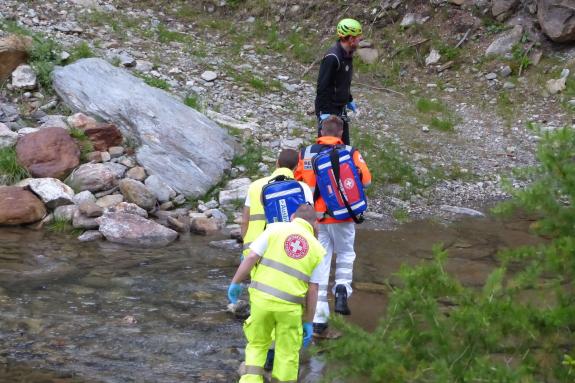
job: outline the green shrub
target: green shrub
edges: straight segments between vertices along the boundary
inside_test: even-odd
[[[28,171],[22,166],[18,163],[17,159],[16,150],[12,147],[9,147],[0,149],[0,178],[3,178],[5,183],[9,185],[16,183],[23,179],[30,177]]]
[[[87,42],[84,41],[76,45],[71,49],[70,56],[67,61],[71,63],[80,59],[94,57],[95,55],[91,48],[90,47],[87,43]]]
[[[147,85],[158,88],[164,90],[169,90],[170,86],[165,80],[149,75],[136,71],[134,71],[133,74],[142,79]]]
[[[70,128],[70,136],[76,140],[80,148],[80,157],[83,162],[87,161],[87,155],[95,150],[94,149],[93,145],[89,138],[82,129],[75,128]]]
[[[184,100],[184,104],[196,110],[201,111],[202,109],[201,101],[198,95],[188,95]]]
[[[244,151],[233,159],[232,166],[244,166],[246,169],[246,175],[256,175],[259,171],[259,164],[263,159],[264,150],[261,144],[257,143],[251,139],[248,139],[243,145]]]
[[[46,226],[46,229],[51,232],[61,234],[67,233],[75,235],[78,235],[82,233],[82,230],[73,227],[71,222],[62,218],[56,218]]]
[[[575,133],[571,127],[544,134],[537,153],[539,164],[528,171],[534,182],[524,190],[508,189],[514,199],[497,207],[497,212],[504,213],[519,208],[538,217],[533,230],[548,239],[538,245],[505,250],[498,255],[500,265],[489,275],[481,289],[464,287],[444,269],[447,253],[440,245],[434,248],[435,259],[415,267],[403,265],[398,274],[401,283],[392,287],[386,312],[374,332],[367,332],[338,318],[333,321],[343,334],[342,338],[330,342],[326,355],[339,366],[331,375],[356,378],[363,382],[511,382],[516,383],[555,382],[573,382],[575,377],[575,332],[575,296],[572,291],[575,272]]]

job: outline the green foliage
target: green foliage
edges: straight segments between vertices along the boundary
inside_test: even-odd
[[[196,110],[200,111],[203,109],[200,97],[199,96],[194,94],[195,95],[188,95],[184,100],[184,104]]]
[[[80,148],[80,157],[83,162],[87,161],[87,155],[95,150],[94,149],[93,145],[89,138],[82,129],[75,128],[71,128],[69,133],[71,137],[75,139],[78,144]]]
[[[161,89],[165,90],[169,90],[170,86],[165,80],[149,75],[136,71],[134,71],[133,74],[142,79],[147,85]]]
[[[392,212],[392,216],[400,223],[405,222],[409,220],[409,213],[406,209],[402,208],[397,208]]]
[[[73,47],[70,53],[70,57],[67,59],[68,63],[71,63],[80,59],[94,57],[95,55],[91,48],[90,47],[87,43],[88,42],[83,41]]]
[[[28,171],[22,166],[18,163],[17,159],[16,150],[11,147],[8,147],[0,149],[0,178],[3,178],[3,182],[7,183],[9,185],[16,183],[23,179],[30,177]]]
[[[163,24],[159,24],[157,28],[157,32],[158,40],[163,43],[167,43],[175,41],[178,42],[184,42],[188,40],[188,36],[186,34],[175,31],[170,30]]]
[[[440,54],[444,60],[449,61],[454,60],[460,56],[461,51],[460,49],[453,46],[446,44],[442,43],[438,45],[438,50]]]
[[[251,139],[249,139],[243,143],[243,152],[235,157],[232,162],[232,166],[238,167],[239,166],[244,166],[246,169],[246,175],[254,175],[258,173],[259,169],[258,170],[259,164],[263,159],[264,149],[261,144],[257,143]]]
[[[485,17],[483,18],[482,19],[482,23],[486,30],[488,34],[498,34],[510,28],[510,27],[490,17]]]
[[[436,99],[419,98],[416,102],[416,116],[421,122],[434,128],[443,131],[453,131],[455,125],[460,119],[454,115],[447,106],[440,101]]]
[[[512,47],[512,58],[510,62],[510,67],[512,68],[513,72],[519,75],[529,67],[532,63],[528,56],[531,49],[526,48],[523,43],[519,42]]]
[[[326,355],[340,367],[332,375],[358,378],[363,382],[508,382],[526,383],[545,382],[573,382],[575,378],[573,352],[575,320],[575,296],[572,291],[575,271],[575,132],[570,127],[544,134],[537,153],[539,164],[530,170],[535,182],[523,190],[508,189],[514,199],[496,208],[499,213],[519,208],[540,217],[533,229],[548,240],[538,245],[506,250],[497,255],[501,263],[487,278],[482,289],[464,287],[444,269],[447,253],[439,245],[434,248],[435,260],[412,267],[403,265],[398,275],[401,283],[391,291],[386,314],[374,332],[369,333],[340,319],[333,320],[343,333],[342,338],[331,342]]]
[[[61,234],[70,233],[68,234],[78,235],[82,233],[82,229],[77,229],[73,227],[71,222],[62,218],[56,218],[46,226],[47,230],[54,233]]]

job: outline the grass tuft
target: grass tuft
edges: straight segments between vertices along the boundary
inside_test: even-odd
[[[23,179],[31,177],[26,168],[19,164],[17,160],[16,150],[12,147],[8,147],[0,149],[0,177],[5,184],[11,185],[18,182]]]
[[[75,128],[71,128],[69,132],[71,137],[75,139],[80,147],[80,157],[82,162],[86,162],[88,154],[94,151],[93,145],[89,138],[82,129]]]

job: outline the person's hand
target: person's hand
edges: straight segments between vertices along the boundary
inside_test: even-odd
[[[347,105],[346,105],[348,109],[355,113],[357,112],[357,106],[355,102],[356,101],[352,101],[348,102]]]
[[[242,289],[241,284],[233,283],[232,282],[229,286],[228,291],[228,298],[231,304],[236,304],[240,295],[242,291]]]
[[[320,118],[320,121],[324,121],[326,119],[331,115],[329,114],[321,114],[319,118]]]
[[[313,336],[313,324],[310,322],[304,322],[303,325],[303,347],[306,348],[309,346],[312,340]]]

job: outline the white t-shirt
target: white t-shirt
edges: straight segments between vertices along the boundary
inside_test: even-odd
[[[249,248],[261,257],[265,252],[267,250],[269,237],[270,233],[270,230],[266,230],[261,234],[250,244]],[[321,277],[320,268],[316,267],[313,272],[310,278],[310,282],[319,284],[322,280]],[[268,225],[268,228],[274,224],[273,223]]]
[[[306,202],[308,202],[313,206],[314,203],[313,198],[313,194],[310,188],[306,183],[299,181],[299,183],[302,187],[303,189]],[[250,197],[248,192],[244,205],[246,207],[250,207]]]

